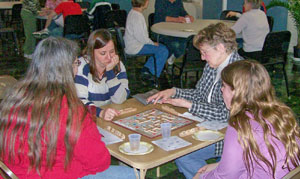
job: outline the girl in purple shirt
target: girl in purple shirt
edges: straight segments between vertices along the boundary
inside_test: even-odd
[[[224,68],[221,75],[223,82],[222,92],[225,104],[230,111],[229,125],[226,132],[223,152],[221,160],[219,163],[210,164],[200,168],[194,178],[207,178],[211,179],[216,178],[240,179],[253,178],[281,178],[300,164],[300,129],[291,109],[276,99],[274,89],[271,84],[270,78],[267,71],[262,65],[255,61],[244,60],[235,62]]]

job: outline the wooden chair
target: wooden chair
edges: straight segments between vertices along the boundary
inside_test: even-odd
[[[299,179],[300,177],[300,166],[297,167],[293,170],[288,173],[287,175],[282,178],[283,179]]]
[[[0,163],[0,175],[5,179],[18,179],[18,177],[4,164],[1,160]]]
[[[203,74],[202,73],[202,71],[206,63],[205,61],[201,60],[201,56],[198,49],[196,49],[193,45],[193,41],[194,35],[192,35],[187,38],[186,43],[185,52],[183,57],[183,61],[181,63],[175,62],[172,68],[172,74],[173,84],[174,86],[175,77],[176,79],[179,75],[180,80],[180,87],[182,88],[184,87],[183,82],[183,77],[185,73],[185,81],[187,81],[187,77],[189,72],[196,72],[196,83],[199,79],[199,73]],[[178,68],[179,70],[179,74],[178,76],[175,76],[174,72],[174,68]]]

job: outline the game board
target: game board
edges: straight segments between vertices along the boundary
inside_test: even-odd
[[[160,124],[165,122],[169,122],[172,123],[172,130],[174,130],[187,125],[193,123],[193,121],[165,112],[161,111],[157,109],[152,109],[137,114],[135,115],[114,121],[112,122],[114,123],[121,126],[129,129],[135,132],[148,137],[151,138],[157,137],[157,136],[161,135]]]

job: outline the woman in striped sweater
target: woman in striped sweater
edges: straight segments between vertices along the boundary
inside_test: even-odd
[[[109,31],[102,29],[92,32],[88,40],[88,44],[86,50],[85,48],[84,56],[79,59],[81,63],[78,69],[78,72],[75,78],[75,82],[78,96],[82,101],[98,117],[100,117],[106,120],[112,120],[114,117],[119,115],[119,111],[111,108],[101,110],[100,106],[112,103],[116,103],[118,104],[122,103],[126,100],[129,95],[128,81],[125,67],[119,59],[119,57],[116,53],[115,46],[113,42],[112,37]]]

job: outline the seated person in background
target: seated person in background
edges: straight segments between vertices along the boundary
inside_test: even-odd
[[[222,89],[224,101],[228,109],[230,109],[230,117],[224,141],[224,149],[220,163],[209,164],[201,168],[195,176],[195,179],[203,178],[211,179],[218,178],[251,178],[255,179],[268,178],[282,178],[290,171],[300,165],[300,128],[291,109],[287,106],[277,100],[274,89],[271,84],[270,78],[267,71],[262,65],[255,61],[242,60],[231,64],[224,68],[221,74],[223,85]]]
[[[159,77],[163,69],[168,57],[168,49],[163,45],[152,41],[149,36],[145,20],[142,11],[148,7],[149,0],[132,0],[132,5],[133,7],[129,13],[127,17],[126,24],[126,28],[124,38],[126,48],[125,49],[126,54],[148,54],[155,53],[156,63],[157,77]],[[155,75],[154,62],[153,57],[150,57],[142,69],[142,80],[148,80],[149,78],[153,80],[152,75]]]
[[[46,35],[51,34],[49,35],[56,36],[62,36],[63,34],[63,27],[58,26],[53,20],[54,17],[62,13],[64,19],[69,15],[81,15],[82,13],[82,11],[80,5],[72,0],[62,0],[62,2],[49,14],[46,22],[45,27],[43,30],[36,32],[32,33],[37,36]]]
[[[42,8],[42,13],[41,11],[39,15],[42,16],[46,16],[50,14],[62,1],[63,0],[47,0],[44,8]]]
[[[43,178],[61,178],[76,179],[82,177],[86,179],[93,178],[136,178],[132,168],[120,166],[110,166],[110,155],[108,150],[102,141],[96,125],[94,117],[90,114],[77,96],[73,79],[77,69],[76,63],[77,57],[78,47],[74,42],[60,38],[50,37],[41,41],[37,46],[31,63],[24,78],[17,83],[5,96],[0,105],[1,111],[0,115],[1,119],[0,126],[1,137],[0,138],[1,160],[20,178],[28,178],[32,179]]]
[[[128,86],[128,81],[125,67],[119,59],[119,57],[116,53],[115,46],[111,35],[109,31],[104,29],[100,29],[91,33],[88,40],[87,44],[87,48],[85,49],[84,56],[79,59],[81,63],[79,67],[78,72],[75,78],[75,82],[78,96],[82,101],[86,105],[93,111],[97,117],[100,117],[106,120],[112,120],[116,116],[120,115],[119,111],[111,108],[101,110],[100,106],[107,104],[114,103],[120,104],[124,102],[128,97],[130,92]]]
[[[200,31],[194,38],[194,46],[201,52],[201,59],[206,61],[207,63],[204,68],[201,79],[198,81],[195,89],[185,89],[173,88],[162,91],[148,98],[148,102],[154,101],[154,105],[160,99],[159,103],[165,103],[180,107],[187,108],[189,112],[203,119],[223,122],[227,122],[229,113],[224,103],[221,91],[222,82],[220,76],[222,69],[233,62],[242,59],[236,51],[237,47],[236,38],[234,31],[221,22],[216,24],[212,24]],[[200,167],[206,165],[206,160],[221,155],[223,145],[223,141],[222,141],[182,157],[175,160],[177,166],[180,172],[183,172],[186,178],[190,179],[194,176]]]
[[[165,22],[187,23],[193,22],[194,18],[188,14],[185,10],[183,6],[182,0],[156,0],[155,3],[155,8],[154,23]],[[174,58],[177,58],[184,54],[185,45],[186,39],[184,38],[175,37],[160,35],[159,41],[165,44],[168,48],[170,53],[169,53],[171,57],[167,60],[169,64],[173,64]]]
[[[240,18],[242,14],[238,12],[231,11],[227,13],[226,16],[226,17],[230,17],[234,16],[239,18],[239,16]],[[267,12],[265,4],[262,0],[261,2],[260,6],[260,10],[264,11],[265,13],[266,15],[267,13]],[[243,12],[242,10],[243,14],[245,11],[246,13],[244,5],[243,8]]]
[[[238,49],[238,53],[245,58],[247,57],[249,58],[258,59],[260,58],[260,54],[264,44],[265,38],[269,32],[269,26],[266,14],[262,11],[259,8],[261,0],[244,0],[244,5],[245,11],[235,24],[232,27],[233,31],[234,30],[238,37],[242,36],[243,42],[243,48]]]

